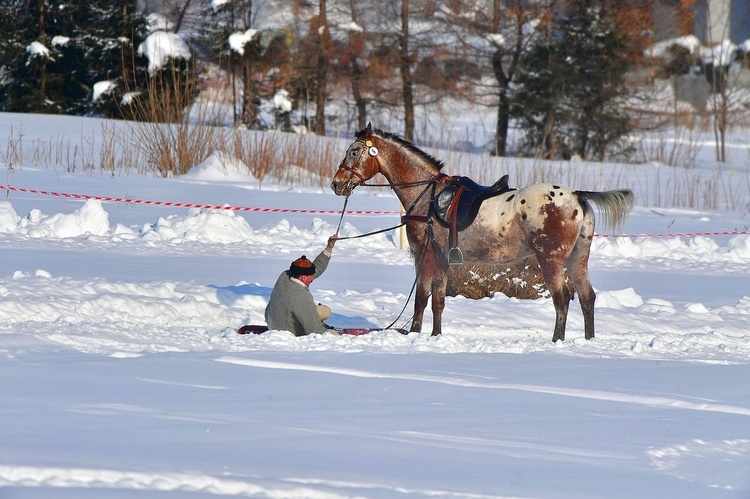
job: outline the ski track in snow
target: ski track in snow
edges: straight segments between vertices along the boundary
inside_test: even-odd
[[[746,470],[750,469],[750,439],[736,439],[713,442],[696,439],[681,444],[666,447],[649,449],[647,453],[650,457],[652,466],[658,470],[686,481],[699,483],[712,488],[729,490],[733,488],[722,484],[741,482],[741,477],[736,476],[738,467],[726,468],[722,463],[729,460],[740,461],[745,465],[738,468]]]
[[[342,495],[306,487],[284,486],[269,487],[235,479],[223,479],[205,475],[176,473],[156,473],[132,472],[104,469],[59,468],[49,467],[0,466],[0,486],[12,486],[63,488],[82,488],[171,491],[198,492],[221,496],[233,496],[285,498],[347,497]]]
[[[260,483],[269,481],[259,477],[253,480],[234,478],[218,478],[210,475],[184,473],[134,472],[106,469],[18,466],[0,466],[0,487],[82,488],[90,489],[177,492],[201,493],[206,495],[290,499],[296,498],[305,499],[329,499],[359,497],[359,493],[353,497],[347,490],[367,490],[390,494],[473,499],[508,498],[509,496],[488,495],[454,492],[433,489],[425,490],[389,486],[380,484],[291,477],[283,479],[283,484],[264,485]]]
[[[741,415],[750,417],[750,408],[733,406],[724,404],[702,403],[691,402],[674,398],[633,395],[619,393],[548,386],[486,382],[479,382],[450,377],[384,373],[354,369],[335,368],[326,366],[266,361],[228,356],[217,359],[217,361],[255,368],[296,370],[320,372],[364,378],[374,378],[408,380],[472,388],[478,388],[500,390],[515,390],[569,397],[642,405],[646,406],[684,410],[702,411]]]

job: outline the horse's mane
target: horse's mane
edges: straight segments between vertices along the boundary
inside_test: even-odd
[[[410,142],[393,133],[383,131],[377,128],[371,131],[372,133],[384,139],[392,141],[436,167],[438,171],[442,170],[444,163],[419,148]],[[367,129],[364,129],[355,133],[355,136],[358,140],[364,138]]]

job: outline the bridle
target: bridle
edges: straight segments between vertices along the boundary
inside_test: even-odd
[[[366,156],[364,151],[359,156],[356,163],[351,167],[346,164],[346,156],[342,161],[338,168],[350,172],[352,176],[347,182],[345,188],[350,192],[358,185],[365,185],[367,179],[358,171]],[[380,170],[380,166],[378,158],[378,150],[370,140],[363,140],[359,139],[354,142],[361,144],[367,148],[367,154],[373,158],[377,164],[376,172]],[[355,175],[360,180],[359,184],[354,182]]]
[[[405,211],[399,226],[411,221],[425,222],[429,223],[431,219],[432,205],[424,215],[416,215],[412,213],[422,198],[431,190],[430,203],[432,203],[435,197],[437,186],[443,179],[450,176],[439,172],[430,179],[399,183],[392,183],[389,179],[388,184],[368,184],[367,181],[380,171],[381,167],[378,156],[379,152],[370,139],[358,139],[354,142],[359,144],[359,148],[362,152],[352,167],[346,164],[346,156],[342,161],[338,168],[349,172],[351,176],[347,181],[345,188],[350,193],[358,186],[373,187],[408,188],[420,186],[424,186],[424,188]],[[360,172],[361,167],[367,156],[375,160],[376,164],[375,174],[367,178]],[[355,183],[355,176],[360,181]],[[363,152],[366,147],[367,154]],[[345,206],[348,199],[347,195]]]
[[[389,187],[392,189],[396,187],[413,187],[425,185],[435,185],[443,178],[448,176],[442,172],[429,179],[417,181],[397,183],[379,184],[368,184],[367,180],[371,179],[374,175],[367,178],[359,171],[362,163],[366,158],[366,154],[361,154],[353,166],[347,166],[345,157],[340,164],[338,168],[349,172],[352,176],[347,183],[347,188],[351,187],[351,190],[358,186],[371,187]],[[370,140],[357,139],[355,142],[364,145],[367,149],[367,153],[371,158],[375,160],[377,166],[375,172],[379,172],[381,168],[378,156],[379,152]],[[359,183],[354,183],[353,177],[358,177]],[[424,195],[424,192],[417,197],[420,198]]]

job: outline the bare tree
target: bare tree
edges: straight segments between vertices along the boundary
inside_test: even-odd
[[[709,47],[702,50],[702,65],[708,80],[709,88],[709,106],[713,118],[712,125],[716,146],[716,160],[723,163],[727,161],[726,148],[726,137],[729,127],[733,125],[735,120],[741,120],[743,115],[747,115],[746,102],[741,102],[746,94],[740,87],[738,77],[741,69],[740,64],[736,61],[738,49],[728,38],[729,23],[728,19],[722,26],[720,22],[713,22],[709,13],[709,24],[712,24],[714,29],[709,30]],[[714,40],[713,36],[720,36],[722,40]]]
[[[316,106],[315,133],[318,135],[325,135],[325,105],[327,97],[327,77],[329,69],[329,55],[331,48],[331,37],[327,17],[327,0],[319,0],[319,9],[317,22],[313,26],[317,35],[317,60],[315,68],[316,90],[315,98]]]
[[[235,124],[239,123],[249,127],[254,125],[257,114],[257,110],[253,98],[255,90],[254,67],[260,55],[260,36],[249,39],[242,47],[229,48],[229,55],[227,63],[228,77],[232,92],[234,119]],[[225,50],[230,36],[247,31],[251,26],[251,20],[254,13],[252,0],[230,0],[219,6],[213,13],[220,39],[219,46]],[[238,96],[237,89],[239,85],[242,89]]]
[[[367,118],[367,104],[361,87],[364,74],[362,64],[359,59],[361,48],[363,44],[363,35],[355,28],[348,30],[348,45],[347,50],[349,66],[350,71],[349,75],[352,93],[357,111],[357,118],[358,128],[362,129],[366,126]],[[350,0],[351,18],[354,26],[359,27],[359,18],[356,7],[358,1],[354,0]]]
[[[538,6],[532,8],[525,0],[511,0],[504,2],[500,0],[472,0],[470,1],[449,3],[442,9],[438,18],[448,29],[455,30],[455,37],[464,51],[472,54],[483,72],[491,74],[495,82],[495,87],[487,91],[494,96],[497,107],[496,128],[493,153],[500,156],[506,155],[508,147],[508,138],[511,116],[511,87],[518,68],[520,57],[535,32],[531,27],[541,14]],[[480,103],[486,103],[487,92],[482,91],[484,86],[480,81],[474,81],[470,85],[477,90],[476,100]]]
[[[401,0],[401,29],[399,39],[399,65],[401,76],[401,83],[404,111],[404,138],[409,141],[413,141],[415,123],[414,108],[414,97],[413,80],[411,70],[410,39],[409,25],[410,7],[410,0]]]

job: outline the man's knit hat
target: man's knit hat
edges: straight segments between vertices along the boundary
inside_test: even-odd
[[[308,259],[303,255],[292,263],[290,267],[290,272],[292,276],[297,277],[304,275],[314,275],[316,271],[316,268],[313,262]]]

